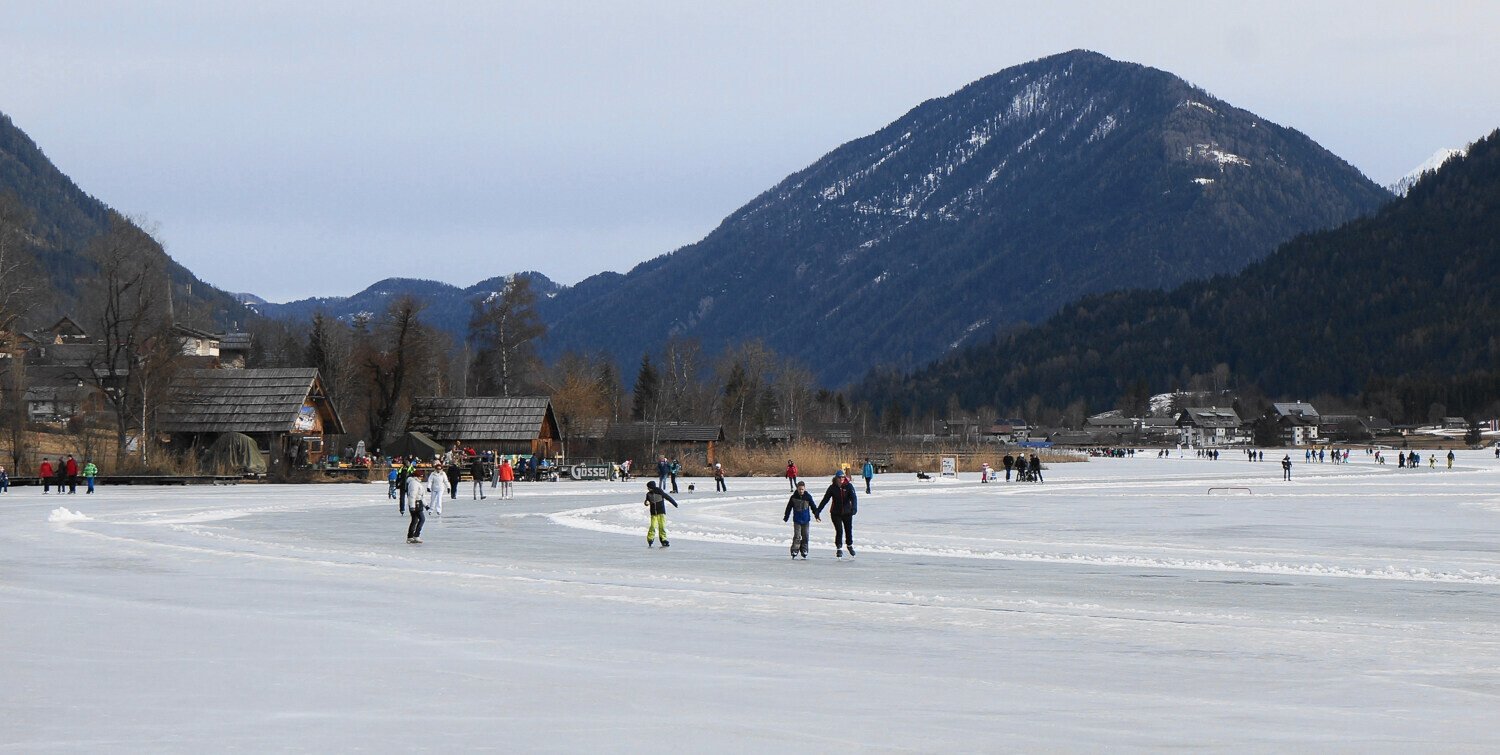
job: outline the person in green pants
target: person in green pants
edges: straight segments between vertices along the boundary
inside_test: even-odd
[[[648,547],[654,547],[654,541],[659,538],[663,549],[669,546],[665,526],[666,519],[665,510],[665,503],[670,502],[674,508],[678,507],[677,502],[665,491],[660,488],[656,481],[648,481],[644,505],[649,508],[650,520],[647,533]]]
[[[86,481],[87,489],[86,494],[93,494],[95,490],[95,484],[98,473],[98,467],[89,459],[83,468],[82,473]]]

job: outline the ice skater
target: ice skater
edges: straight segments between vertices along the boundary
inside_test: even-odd
[[[783,522],[792,521],[793,533],[791,544],[791,555],[794,560],[799,554],[806,561],[809,544],[809,521],[815,517],[815,506],[812,496],[808,493],[804,482],[799,481],[794,492],[790,497],[784,513]]]
[[[508,458],[504,458],[500,463],[497,474],[500,481],[500,497],[503,499],[509,499],[513,497],[513,483],[515,479],[515,473]]]
[[[875,475],[875,468],[870,458],[866,457],[862,469],[862,476],[864,480],[867,494],[870,494],[872,491],[871,487],[873,478]]]
[[[665,525],[666,520],[665,503],[670,502],[674,508],[678,508],[678,503],[654,481],[648,481],[644,504],[649,510],[649,520],[647,536],[648,548],[653,546],[655,540],[659,538],[662,548],[669,547]]]
[[[427,480],[427,507],[433,509],[434,515],[441,516],[443,499],[448,490],[449,483],[442,464],[438,462],[429,474]]]
[[[853,545],[852,528],[852,520],[857,511],[857,497],[855,489],[843,471],[836,471],[832,481],[813,514],[821,520],[821,513],[831,505],[831,517],[835,531],[836,557],[842,558],[846,546],[851,557],[856,555]]]
[[[83,468],[82,473],[86,482],[86,494],[93,494],[95,491],[96,479],[98,475],[98,469],[92,460],[87,460]]]
[[[1452,470],[1455,459],[1455,454],[1451,449],[1446,456],[1447,462],[1447,469]]]
[[[483,456],[479,455],[475,455],[471,464],[472,489],[471,494],[474,499],[479,500],[485,500],[486,496],[484,486],[487,475],[487,465]]]
[[[727,492],[727,486],[725,482],[723,469],[721,464],[716,462],[713,468],[713,472],[716,488],[716,492]]]
[[[795,464],[792,460],[788,460],[787,466],[784,474],[788,480],[791,491],[795,491],[797,480],[798,482],[798,470]]]
[[[38,476],[44,488],[43,494],[47,494],[50,492],[53,474],[53,468],[49,459],[44,458],[38,469]]]
[[[420,536],[422,528],[425,523],[425,518],[423,498],[425,494],[425,484],[418,474],[414,471],[405,478],[404,498],[410,503],[410,520],[407,537],[407,543],[421,543]]]
[[[1289,454],[1286,454],[1281,461],[1281,465],[1283,470],[1283,479],[1289,482],[1292,478],[1292,462]]]
[[[0,466],[0,494],[8,493],[10,485],[10,480],[7,472],[4,466]]]

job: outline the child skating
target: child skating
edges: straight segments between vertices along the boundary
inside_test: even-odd
[[[653,547],[655,541],[658,537],[663,548],[669,547],[665,526],[666,519],[665,510],[665,503],[670,502],[674,508],[678,507],[677,502],[664,490],[660,488],[656,481],[648,481],[644,505],[648,507],[650,517],[647,536],[648,542],[648,547]]]
[[[791,543],[791,555],[794,560],[800,554],[805,561],[808,553],[809,525],[814,516],[815,504],[812,497],[806,490],[805,482],[798,481],[796,485],[795,491],[790,497],[783,518],[784,523],[789,520],[793,523],[793,535]]]

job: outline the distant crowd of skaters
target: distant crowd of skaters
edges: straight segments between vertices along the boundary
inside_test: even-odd
[[[485,483],[498,488],[500,499],[513,498],[513,482],[519,479],[547,479],[547,462],[522,459],[514,466],[508,457],[489,452],[476,453],[455,448],[433,464],[424,477],[413,459],[394,467],[389,474],[389,497],[398,501],[398,511],[411,514],[407,542],[419,543],[427,509],[440,516],[444,498],[457,498],[464,458],[472,479],[472,498],[486,500]],[[842,558],[846,549],[854,557],[853,518],[857,511],[857,494],[850,475],[844,468],[836,471],[820,502],[815,503],[794,461],[789,459],[784,473],[792,492],[782,519],[793,524],[791,557],[807,559],[810,522],[821,521],[824,510],[829,510],[835,532],[835,556]],[[679,492],[677,484],[682,465],[676,460],[661,456],[657,462],[658,479],[647,481],[644,505],[648,510],[647,547],[668,547],[665,505],[679,506],[671,494]],[[1002,459],[1005,481],[1043,482],[1042,463],[1037,454],[1006,454]],[[1305,462],[1349,463],[1349,449],[1305,449]],[[1417,451],[1398,453],[1398,467],[1417,468],[1423,458]],[[876,466],[866,457],[861,472],[867,494],[871,492]],[[987,463],[981,464],[981,482],[1000,481],[1000,472]],[[722,465],[715,463],[711,468],[717,491],[727,491]],[[1291,480],[1293,463],[1289,452],[1280,461],[1284,480]],[[1248,461],[1265,462],[1264,450],[1243,449]],[[1197,458],[1219,460],[1219,449],[1196,449]],[[1107,457],[1135,457],[1135,449],[1111,449]],[[630,480],[631,461],[618,465],[621,479]],[[1366,449],[1380,465],[1386,463],[1380,450]],[[1449,450],[1446,465],[1451,469],[1456,455]],[[1160,449],[1158,458],[1170,457],[1170,449]],[[1436,465],[1436,453],[1428,455],[1429,467]],[[1500,447],[1496,447],[1496,458],[1500,460]],[[444,469],[456,469],[450,477]]]
[[[471,495],[474,500],[487,500],[486,483],[492,489],[498,488],[498,496],[503,499],[513,498],[513,483],[518,480],[539,481],[551,477],[550,462],[541,457],[518,457],[513,465],[510,457],[489,451],[480,452],[455,447],[436,460],[428,470],[418,469],[416,458],[409,458],[393,466],[388,475],[388,498],[398,501],[398,513],[410,515],[407,538],[408,543],[419,543],[428,510],[441,517],[443,500],[457,498],[463,470],[466,466],[472,480]]]

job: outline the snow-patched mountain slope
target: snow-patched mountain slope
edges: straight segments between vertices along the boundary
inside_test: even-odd
[[[876,365],[912,367],[1013,323],[1038,319],[1084,294],[1133,287],[1160,287],[1245,267],[1297,233],[1336,225],[1387,202],[1391,195],[1305,136],[1235,107],[1166,72],[1075,50],[1021,65],[981,79],[948,96],[924,102],[885,128],[839,147],[744,205],[702,241],[648,262],[589,294],[567,289],[544,307],[551,350],[604,350],[629,363],[673,334],[699,339],[708,352],[754,337],[808,364],[828,383],[851,378]]]
[[[1459,149],[1447,148],[1440,149],[1421,164],[1385,188],[1399,196],[1405,196],[1416,183],[1425,175],[1436,170],[1453,157],[1466,155],[1468,147]]]

